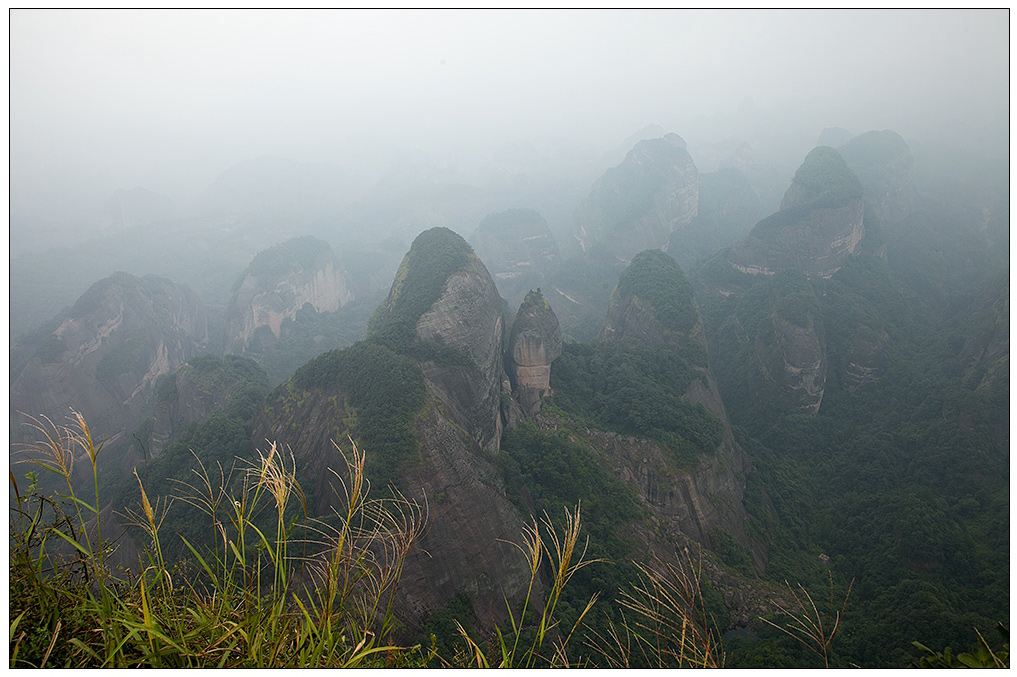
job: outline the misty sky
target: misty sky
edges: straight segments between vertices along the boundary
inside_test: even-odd
[[[561,138],[607,151],[650,122],[685,135],[710,134],[709,120],[720,120],[750,99],[759,109],[794,110],[826,126],[907,131],[954,119],[979,121],[997,118],[1008,110],[1008,11],[479,11],[71,11],[13,10],[10,16],[10,105],[12,212],[18,215],[40,200],[57,201],[65,185],[100,191],[139,185],[173,194],[196,194],[230,165],[266,153],[296,160],[333,162],[349,170],[383,168],[398,147],[483,155],[508,142]]]

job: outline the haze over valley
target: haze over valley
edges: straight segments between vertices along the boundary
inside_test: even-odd
[[[90,666],[110,646],[108,665],[204,666],[208,655],[230,667],[462,667],[485,658],[511,666],[943,667],[953,661],[1007,662],[1009,604],[1009,10],[369,11],[11,11],[10,408],[13,526],[37,514],[58,520],[39,532],[12,527],[12,618],[24,610],[20,665]],[[809,611],[804,594],[844,617],[837,635],[798,641],[784,630]],[[552,566],[575,519],[587,563],[560,579]],[[637,620],[679,587],[692,597],[666,607],[675,627]],[[259,613],[271,616],[275,649],[258,654]],[[96,456],[79,435],[74,411],[104,445]],[[359,472],[379,504],[350,500]],[[525,539],[546,543],[545,564],[527,561]],[[159,590],[157,619],[129,620]],[[182,598],[165,583],[182,573],[196,584]],[[33,574],[60,557],[69,577]],[[686,620],[697,632],[687,646],[672,631]],[[114,588],[127,603],[113,611],[101,595]],[[112,640],[134,621],[150,633]],[[219,498],[207,473],[223,468]],[[247,628],[227,641],[215,628]],[[149,501],[166,514],[157,530]],[[76,618],[100,617],[90,632]]]

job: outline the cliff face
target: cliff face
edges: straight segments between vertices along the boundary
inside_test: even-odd
[[[702,330],[702,322],[692,294],[691,284],[677,263],[669,256],[658,250],[647,250],[636,256],[620,277],[610,299],[604,325],[599,338],[603,341],[617,341],[634,340],[648,345],[679,349],[691,342],[705,345]]]
[[[551,363],[562,354],[562,338],[557,318],[548,303],[538,290],[528,294],[516,315],[508,344],[508,349],[511,359],[515,399],[527,414],[539,413],[542,399],[550,390]]]
[[[513,304],[521,302],[527,291],[541,286],[550,270],[560,261],[558,246],[544,218],[533,210],[513,209],[489,215],[482,220],[471,238],[471,244],[497,283],[500,293]]]
[[[687,228],[698,211],[698,171],[680,136],[669,133],[664,138],[640,141],[628,154],[621,164],[607,171],[593,186],[589,195],[579,206],[574,217],[574,234],[585,252],[599,245],[619,260],[628,261],[641,250],[666,248],[673,233]]]
[[[438,228],[420,234],[403,260],[388,298],[373,317],[368,339],[350,348],[321,355],[274,392],[255,421],[252,440],[274,439],[292,449],[304,473],[315,511],[326,514],[336,501],[329,468],[339,469],[339,458],[330,440],[342,441],[351,434],[368,455],[368,462],[397,484],[407,498],[429,506],[428,528],[404,567],[400,607],[410,612],[405,620],[411,627],[445,606],[459,590],[467,591],[481,624],[504,620],[506,599],[514,607],[525,596],[529,571],[510,543],[519,540],[523,521],[506,496],[503,481],[491,458],[498,452],[501,430],[501,396],[504,381],[502,304],[490,275],[463,239],[448,229]],[[375,482],[375,491],[383,491],[384,482]]]
[[[479,445],[492,454],[497,454],[502,429],[500,406],[504,375],[502,355],[504,326],[501,300],[493,281],[480,259],[470,251],[467,264],[447,277],[445,287],[440,297],[417,321],[415,331],[418,340],[427,344],[435,344],[456,350],[467,356],[476,368],[446,366],[435,360],[425,360],[420,363],[426,377],[437,396],[447,405],[454,420],[472,432]]]
[[[901,136],[889,130],[867,132],[855,137],[839,148],[839,152],[863,186],[865,201],[882,223],[895,223],[903,220],[914,211],[915,197],[913,184],[914,160],[907,144]]]
[[[611,449],[620,463],[615,472],[636,490],[658,518],[673,529],[700,543],[711,544],[711,529],[721,526],[752,550],[757,567],[765,567],[765,553],[749,541],[744,530],[744,474],[748,469],[748,462],[734,438],[718,388],[706,361],[707,347],[702,320],[692,295],[692,287],[677,263],[666,254],[652,249],[637,255],[621,277],[613,295],[600,340],[619,342],[632,341],[688,355],[695,375],[683,396],[684,401],[700,405],[722,423],[723,430],[720,443],[713,454],[700,456],[697,467],[689,472],[674,472],[663,459],[667,453],[656,444],[631,438],[626,441],[613,434],[602,435],[606,448]]]
[[[138,278],[125,273],[117,273],[92,285],[70,310],[54,320],[56,328],[38,340],[37,348],[10,386],[11,422],[20,420],[19,411],[34,415],[44,414],[57,423],[63,423],[71,407],[82,413],[97,437],[132,431],[138,425],[145,405],[157,379],[208,348],[207,312],[194,293],[167,280],[153,276]],[[21,425],[14,425],[11,439],[19,439]]]
[[[262,252],[254,259],[243,276],[236,282],[226,313],[223,344],[225,353],[242,354],[260,328],[264,327],[275,340],[280,337],[284,321],[294,319],[298,310],[309,304],[317,312],[336,311],[354,298],[352,287],[345,270],[328,244],[314,238],[307,237],[294,239]]]
[[[827,367],[825,348],[821,339],[819,319],[810,314],[805,314],[802,319],[790,320],[786,314],[779,310],[770,315],[770,328],[755,339],[755,351],[763,377],[775,385],[792,407],[805,413],[814,414],[819,411],[825,390]]]
[[[819,147],[809,153],[784,196],[778,212],[758,223],[746,237],[728,250],[725,258],[731,266],[744,273],[772,275],[781,270],[792,269],[801,270],[811,277],[830,278],[855,251],[865,234],[863,190],[861,185],[838,153],[829,147]]]

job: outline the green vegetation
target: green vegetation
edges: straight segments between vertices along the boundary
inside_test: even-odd
[[[418,445],[414,431],[415,417],[425,404],[427,396],[422,373],[414,360],[368,339],[343,350],[335,350],[325,353],[300,368],[293,376],[292,383],[295,388],[305,390],[316,388],[331,393],[338,390],[344,394],[349,405],[356,413],[353,434],[359,443],[374,450],[368,462],[367,471],[372,482],[381,487],[397,482],[401,472],[413,466],[418,460]]]
[[[131,337],[113,348],[103,356],[96,368],[96,378],[102,383],[111,386],[118,377],[140,367],[139,361],[143,360],[146,339]]]
[[[746,507],[752,516],[746,527],[768,545],[768,579],[796,581],[817,590],[831,571],[838,581],[856,580],[846,618],[837,640],[837,665],[904,666],[921,658],[911,647],[916,639],[928,646],[968,646],[1009,615],[1008,442],[999,432],[1008,419],[1009,392],[997,379],[1009,370],[1005,351],[1001,353],[1000,317],[1008,292],[1007,280],[998,277],[953,307],[952,321],[942,322],[943,308],[932,314],[919,313],[885,260],[872,256],[854,256],[832,279],[807,281],[802,275],[781,273],[729,298],[701,301],[707,331],[718,339],[712,363],[739,439],[755,470],[747,479]],[[822,407],[817,416],[798,415],[781,403],[781,393],[760,376],[759,357],[774,313],[796,324],[809,317],[824,326],[828,373]],[[767,656],[767,664],[808,665],[808,658],[792,651],[777,637],[760,632],[757,640],[739,638],[730,657],[732,667],[748,667],[759,656]],[[852,360],[873,367],[866,382],[845,377]]]
[[[299,367],[327,350],[345,347],[363,338],[372,306],[371,302],[358,300],[349,303],[333,312],[316,312],[309,303],[297,311],[294,320],[284,319],[280,327],[280,335],[277,339],[267,327],[260,327],[243,353],[253,358],[263,367],[273,385],[279,384],[293,374]]]
[[[405,501],[367,498],[362,454],[355,448],[348,458],[342,507],[329,524],[303,519],[303,538],[297,538],[288,510],[301,496],[292,461],[273,445],[239,472],[238,484],[226,482],[214,472],[202,472],[180,491],[177,503],[151,502],[143,482],[137,480],[141,500],[126,515],[145,536],[140,573],[114,573],[106,564],[112,545],[103,538],[97,492],[90,503],[73,493],[69,457],[84,451],[98,483],[97,459],[102,447],[95,447],[81,417],[73,428],[37,422],[44,441],[33,449],[38,465],[64,478],[68,492],[60,501],[39,496],[31,486],[22,494],[16,482],[12,517],[10,667],[146,667],[183,668],[384,667],[423,666],[426,656],[417,648],[390,645],[395,622],[393,602],[402,562],[423,525],[420,510]],[[186,504],[203,514],[208,545],[178,538],[189,554],[186,562],[168,564],[163,523],[178,504]],[[383,543],[393,558],[380,561],[371,554]]]
[[[103,539],[97,489],[99,453],[81,416],[72,427],[36,421],[42,441],[33,447],[34,463],[64,480],[68,493],[55,499],[40,496],[34,483],[23,492],[12,476],[15,503],[12,513],[10,667],[308,668],[319,667],[580,667],[598,664],[573,654],[582,624],[598,600],[593,595],[569,623],[562,620],[569,611],[564,594],[577,574],[596,564],[581,543],[581,509],[566,510],[560,529],[549,517],[524,528],[519,548],[530,573],[529,588],[520,610],[509,609],[509,622],[488,639],[476,639],[458,618],[470,621],[469,597],[461,595],[424,629],[456,628],[458,643],[405,646],[392,641],[397,625],[395,599],[404,560],[425,526],[422,509],[400,497],[381,501],[368,497],[364,456],[355,445],[347,456],[338,511],[327,523],[289,511],[304,499],[294,463],[274,444],[238,471],[237,481],[203,469],[176,494],[177,502],[150,501],[144,483],[138,478],[139,500],[125,515],[144,535],[139,572],[113,572],[107,564],[112,545]],[[719,666],[723,661],[714,633],[704,624],[705,612],[695,570],[668,567],[660,571],[643,568],[639,584],[619,597],[618,604],[628,615],[587,649],[609,666],[650,665],[658,667]],[[178,503],[201,511],[212,534],[207,544],[179,537],[189,556],[171,565],[165,554],[164,521]],[[70,462],[76,454],[88,457],[95,479],[94,502],[83,500],[72,491]],[[544,570],[550,574],[546,595],[537,594]]]
[[[637,254],[618,279],[616,293],[622,296],[634,295],[651,305],[656,319],[664,328],[686,335],[690,334],[698,321],[699,314],[694,300],[692,287],[688,279],[676,261],[660,250],[652,249]]]
[[[261,279],[277,278],[301,270],[313,270],[321,267],[334,257],[333,249],[326,242],[310,236],[291,239],[258,253],[248,266],[247,273]],[[243,275],[237,280],[237,286],[243,281]]]
[[[683,401],[682,397],[697,374],[693,368],[696,363],[675,352],[633,343],[599,343],[590,345],[566,344],[562,356],[555,361],[551,376],[551,385],[554,392],[551,403],[589,425],[624,434],[651,438],[667,446],[680,466],[688,467],[695,464],[700,454],[713,454],[721,441],[722,423],[700,405]]]

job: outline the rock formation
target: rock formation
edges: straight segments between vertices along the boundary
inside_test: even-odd
[[[223,358],[212,355],[204,355],[189,360],[173,373],[163,377],[157,385],[152,410],[152,427],[146,447],[148,458],[156,458],[192,424],[203,422],[216,412],[232,404],[251,407],[268,391],[268,380],[263,370],[252,359],[229,355]]]
[[[700,174],[698,212],[687,228],[673,232],[665,250],[682,265],[687,267],[738,241],[747,235],[760,216],[760,200],[745,174],[740,170],[732,167],[715,172]]]
[[[223,343],[224,352],[228,354],[243,354],[256,335],[270,342],[281,337],[284,322],[293,320],[299,310],[308,304],[317,312],[336,311],[354,298],[352,286],[342,265],[328,244],[313,237],[304,237],[290,240],[258,254],[240,279],[236,282],[226,313]]]
[[[746,238],[734,245],[725,256],[731,266],[745,273],[772,275],[783,269],[798,269],[813,277],[830,278],[854,252],[865,235],[863,188],[836,150],[827,147],[818,147],[809,153],[784,196],[778,212],[759,222]]]
[[[639,141],[621,164],[609,170],[594,183],[589,195],[579,206],[574,217],[574,234],[585,252],[601,245],[612,256],[626,262],[639,252],[648,248],[665,249],[673,233],[686,228],[698,212],[698,169],[687,151],[685,142],[676,134],[668,134],[662,138]]]
[[[914,160],[907,144],[901,136],[890,130],[867,132],[851,139],[840,148],[839,152],[862,185],[866,204],[870,206],[882,223],[895,223],[903,220],[914,211],[915,197],[913,184]]]
[[[551,363],[562,354],[562,340],[558,321],[550,306],[538,289],[527,294],[516,315],[508,344],[508,351],[511,359],[514,396],[525,413],[534,414],[539,413],[542,399],[550,390]]]
[[[825,390],[827,367],[825,348],[821,336],[821,321],[811,313],[797,311],[792,313],[779,308],[770,316],[770,326],[755,339],[756,351],[763,377],[775,385],[791,407],[813,415],[819,411]]]
[[[36,416],[45,415],[60,424],[64,423],[72,407],[84,415],[97,439],[133,431],[140,421],[144,407],[158,377],[173,371],[182,363],[206,350],[209,338],[206,311],[194,293],[165,279],[152,276],[140,278],[124,273],[117,273],[92,285],[69,310],[55,318],[53,330],[40,337],[33,355],[24,365],[10,386],[11,421],[20,421],[17,411]],[[21,425],[13,425],[11,439],[19,439]]]
[[[765,567],[765,553],[748,539],[744,530],[745,511],[742,502],[744,491],[744,474],[750,466],[735,439],[716,383],[708,366],[706,341],[701,318],[693,297],[691,285],[677,262],[659,250],[648,250],[637,255],[622,275],[614,292],[600,341],[636,342],[685,355],[695,374],[682,398],[686,402],[700,405],[724,424],[721,442],[714,454],[701,456],[695,469],[687,473],[661,472],[668,465],[662,460],[665,454],[658,445],[647,441],[619,445],[615,435],[607,445],[623,463],[616,471],[626,482],[635,487],[657,517],[673,530],[700,543],[709,544],[711,529],[721,526],[753,551],[757,566]]]
[[[611,297],[600,340],[607,341],[635,340],[648,345],[678,349],[686,347],[690,341],[705,345],[702,324],[692,293],[692,286],[678,264],[668,255],[658,250],[647,250],[637,255],[621,275]]]
[[[390,293],[372,319],[368,339],[345,350],[326,353],[304,367],[273,394],[255,420],[252,440],[274,439],[292,449],[299,466],[304,468],[314,511],[327,514],[335,499],[331,491],[329,468],[338,469],[339,460],[330,440],[342,443],[349,433],[367,453],[369,467],[382,468],[407,498],[429,506],[428,529],[406,563],[400,588],[400,606],[410,627],[449,603],[458,591],[468,592],[480,623],[504,619],[506,600],[515,607],[526,593],[529,571],[510,543],[518,540],[524,522],[515,507],[508,501],[501,476],[491,457],[498,451],[502,426],[501,398],[504,381],[502,302],[484,265],[461,237],[446,228],[433,228],[417,237],[398,271]],[[384,491],[384,483],[375,482],[375,491]]]
[[[560,258],[557,244],[543,217],[535,211],[526,209],[513,209],[489,215],[482,220],[471,238],[471,244],[495,280],[502,295],[512,303],[519,303],[528,291],[544,284],[547,275]]]

